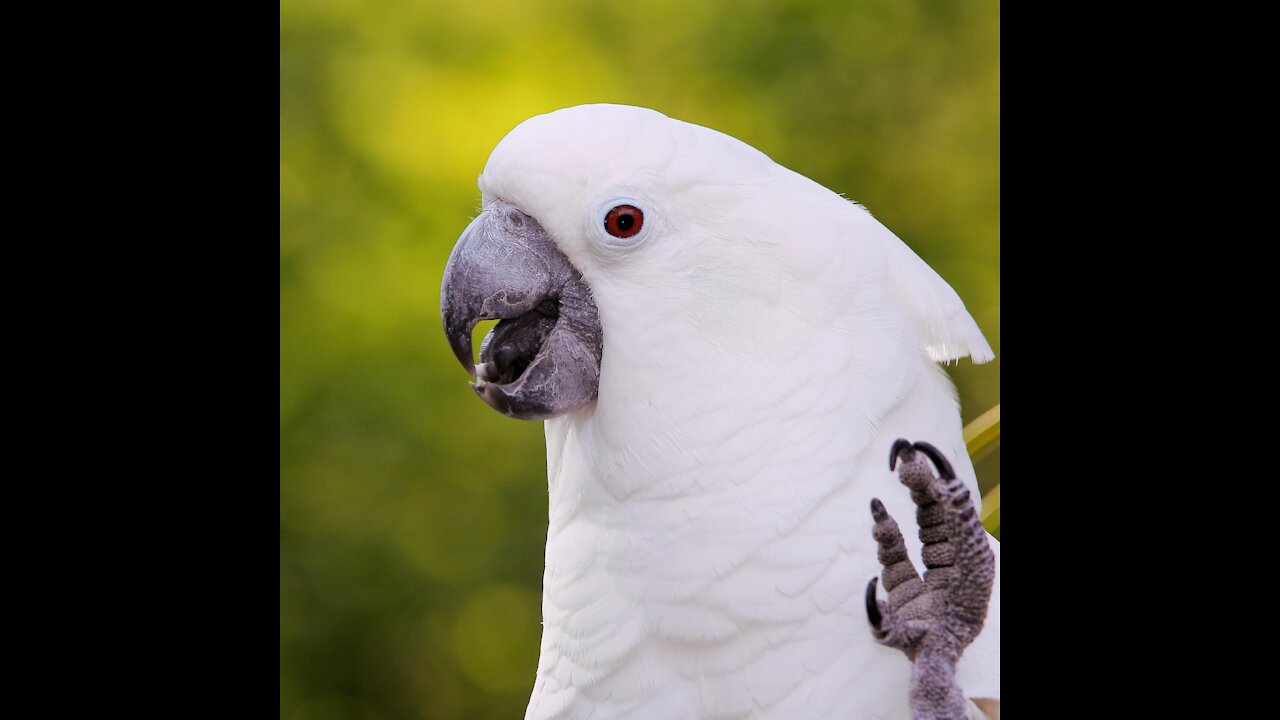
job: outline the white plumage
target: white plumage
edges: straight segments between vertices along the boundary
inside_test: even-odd
[[[729,136],[640,108],[591,104],[532,118],[514,129],[494,150],[479,181],[486,203],[500,197],[537,219],[591,287],[605,336],[597,403],[546,423],[550,505],[543,601],[544,635],[527,718],[907,718],[910,665],[904,655],[873,642],[861,593],[879,570],[868,505],[877,496],[901,522],[915,557],[914,506],[886,462],[894,439],[926,440],[945,452],[977,498],[977,483],[965,450],[954,388],[935,360],[991,360],[992,351],[952,288],[868,212]],[[962,658],[957,678],[969,697],[999,697],[999,570],[985,629]],[[599,227],[600,209],[619,197],[644,207],[644,236],[625,248],[610,243]]]

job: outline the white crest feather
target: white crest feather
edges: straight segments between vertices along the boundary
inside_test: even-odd
[[[930,358],[937,362],[947,362],[968,356],[976,363],[984,363],[994,359],[994,353],[974,320],[953,288],[900,239],[881,224],[883,232],[877,234],[887,256],[889,281],[892,289],[909,310],[925,343],[925,348]]]

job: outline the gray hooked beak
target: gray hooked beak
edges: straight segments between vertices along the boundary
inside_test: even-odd
[[[594,401],[598,390],[602,337],[598,312],[585,281],[536,220],[505,201],[495,200],[466,228],[451,253],[442,282],[441,311],[446,336],[458,360],[477,380],[471,387],[491,406],[510,417],[532,420],[545,419],[576,410]],[[480,344],[479,366],[473,365],[471,333],[478,321],[501,319]]]

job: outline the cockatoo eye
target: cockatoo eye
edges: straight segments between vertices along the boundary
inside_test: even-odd
[[[605,216],[604,221],[605,229],[609,234],[619,238],[630,238],[639,233],[643,225],[644,215],[640,209],[632,205],[624,204],[613,207]]]

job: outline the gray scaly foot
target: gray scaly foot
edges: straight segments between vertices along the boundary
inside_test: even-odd
[[[955,668],[962,652],[983,628],[994,579],[995,560],[969,494],[943,455],[930,444],[898,439],[891,450],[890,469],[897,467],[900,481],[908,488],[917,507],[917,521],[926,570],[922,581],[908,555],[899,527],[877,498],[870,503],[888,602],[876,600],[876,577],[869,582],[866,595],[866,607],[874,638],[881,644],[902,650],[914,665],[909,697],[915,720],[965,720],[968,704],[955,680]],[[935,476],[928,460],[938,467],[939,476]]]

